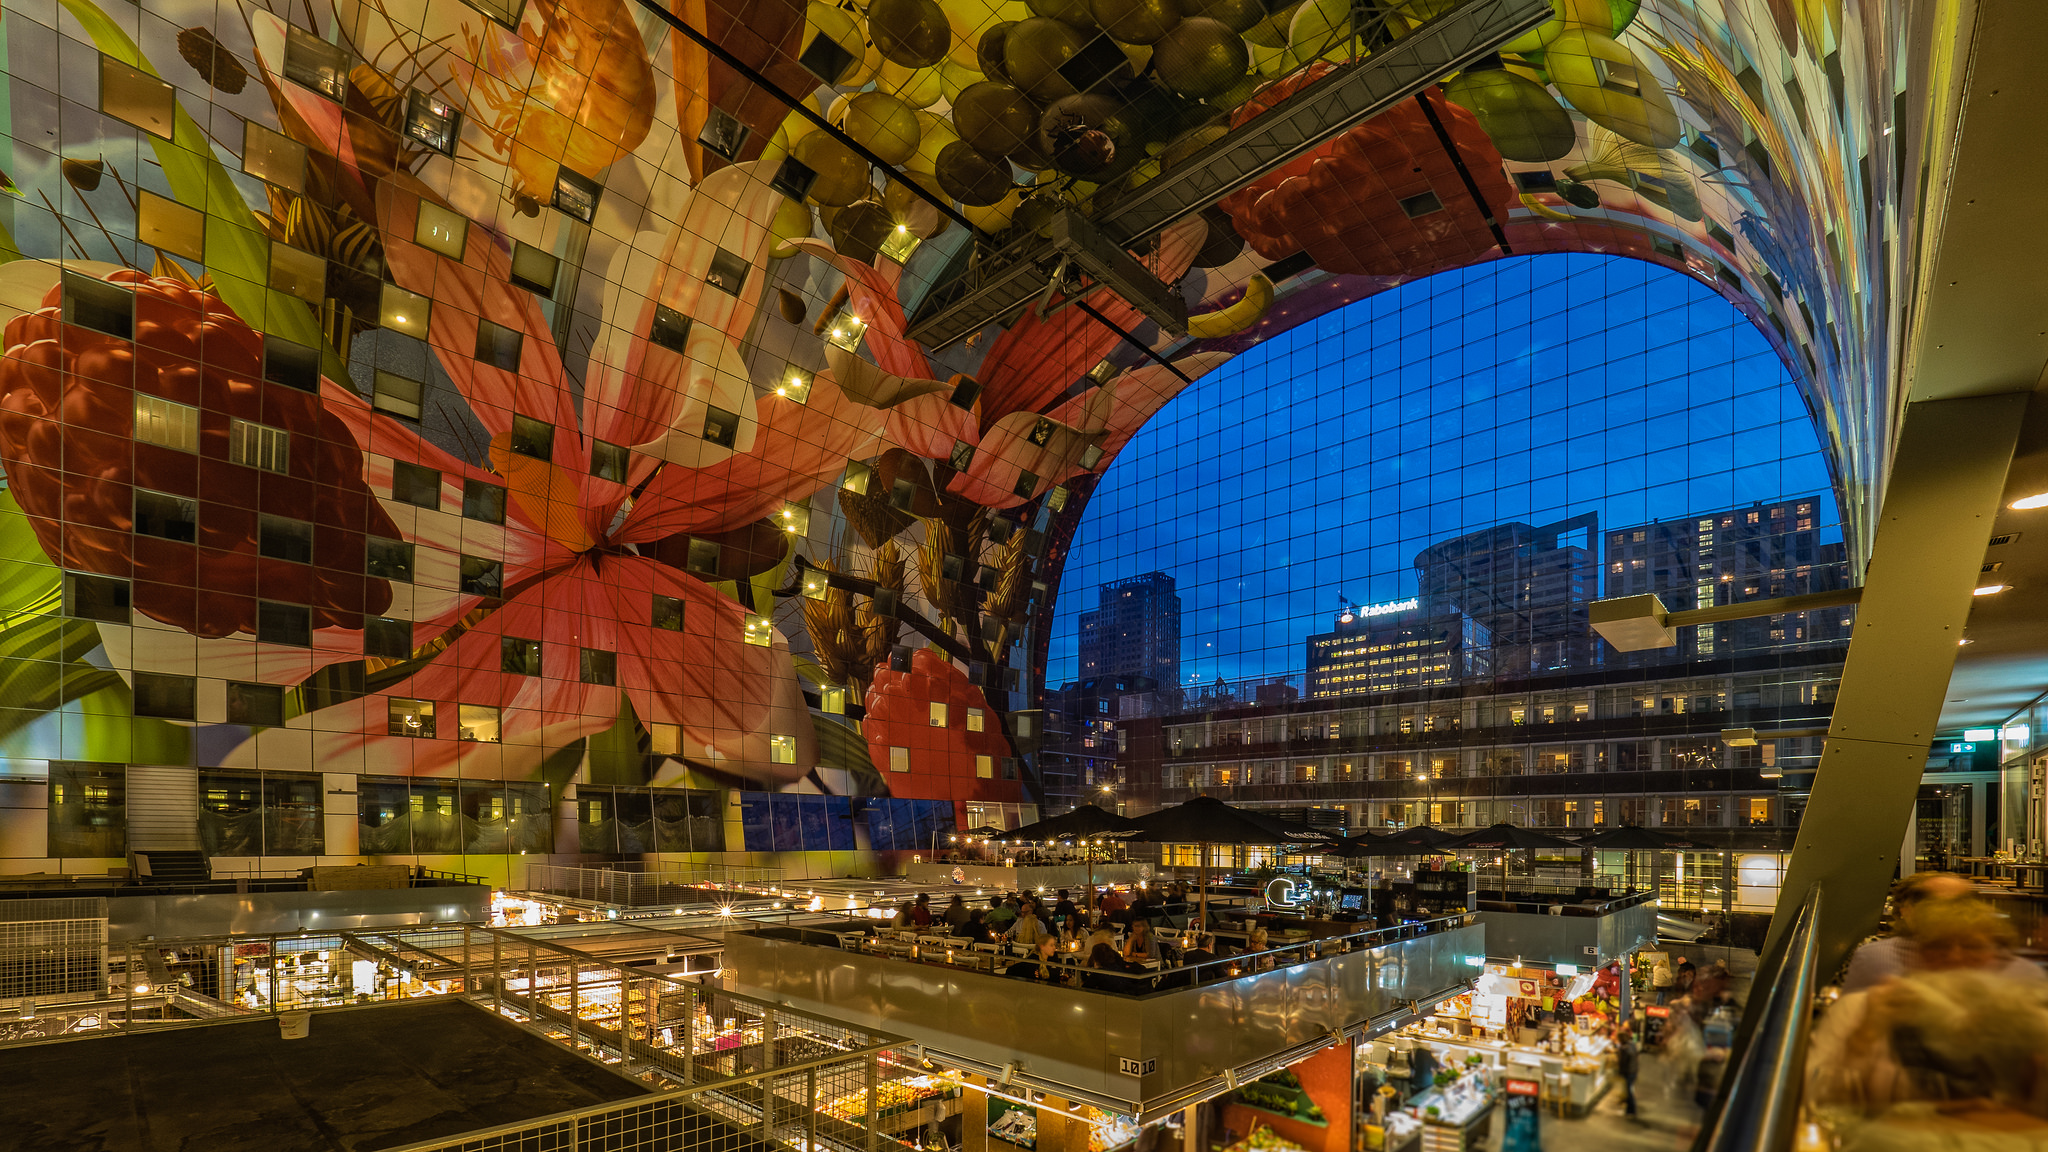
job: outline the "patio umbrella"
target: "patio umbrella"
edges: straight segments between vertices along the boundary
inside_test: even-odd
[[[1519,849],[1533,851],[1540,848],[1570,848],[1579,847],[1571,841],[1535,830],[1504,823],[1498,823],[1487,828],[1456,839],[1442,846],[1447,850],[1502,850],[1502,895],[1504,900],[1507,892],[1507,873],[1506,852]]]
[[[1309,828],[1290,824],[1244,809],[1234,808],[1213,797],[1204,796],[1135,819],[1134,828],[1117,836],[1127,841],[1153,843],[1197,843],[1201,861],[1199,905],[1200,923],[1206,927],[1206,885],[1208,852],[1211,845],[1284,846],[1325,849],[1340,842],[1340,838]]]
[[[1050,841],[1075,839],[1083,841],[1088,874],[1088,883],[1084,898],[1084,907],[1093,911],[1093,851],[1085,845],[1088,840],[1127,832],[1135,825],[1132,820],[1089,804],[1018,829],[998,834],[993,838],[1008,841]]]
[[[1600,850],[1627,851],[1631,873],[1638,851],[1683,851],[1696,849],[1703,846],[1683,835],[1630,825],[1598,832],[1579,841],[1579,847]],[[1653,857],[1652,879],[1654,888],[1656,861]],[[1630,877],[1625,872],[1624,885],[1628,883]]]
[[[1347,848],[1336,854],[1351,856],[1395,856],[1418,855],[1435,851],[1460,838],[1460,834],[1450,832],[1428,825],[1419,826],[1382,836],[1362,836],[1346,841]]]

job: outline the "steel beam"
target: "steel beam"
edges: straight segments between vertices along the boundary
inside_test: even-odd
[[[1829,895],[1817,921],[1820,971],[1832,973],[1859,939],[1875,928],[1900,852],[1899,831],[1911,812],[1968,617],[1994,518],[1997,514],[2029,394],[2007,394],[1909,403],[1904,412],[1853,633],[1808,808],[1800,825],[1765,949],[1766,959],[1783,949],[1805,894],[1820,883]]]
[[[1357,61],[1342,65],[1091,216],[1108,242],[1124,247],[1212,204],[1257,179],[1500,48],[1505,43],[1555,16],[1548,0],[1467,0],[1405,36]],[[998,250],[977,252],[966,274],[933,290],[909,329],[909,335],[934,350],[1014,315],[1045,290],[1058,255],[1049,243],[1033,234]]]

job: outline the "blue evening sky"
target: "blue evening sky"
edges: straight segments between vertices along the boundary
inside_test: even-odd
[[[1341,597],[1365,605],[1414,595],[1413,556],[1432,542],[1516,519],[1537,525],[1595,511],[1604,530],[1830,490],[1830,477],[1809,416],[1791,375],[1755,327],[1709,288],[1686,275],[1623,257],[1551,255],[1507,259],[1418,280],[1336,311],[1263,342],[1189,386],[1135,436],[1112,463],[1086,511],[1064,572],[1049,650],[1048,685],[1076,678],[1078,613],[1095,606],[1097,585],[1156,570],[1175,576],[1183,606],[1183,684],[1301,671],[1305,637],[1330,628]],[[1821,503],[1832,528],[1837,509],[1832,496]]]

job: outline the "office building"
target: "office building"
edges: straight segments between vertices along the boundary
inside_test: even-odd
[[[1600,595],[1597,515],[1588,514],[1545,525],[1506,523],[1429,546],[1414,560],[1420,606],[1431,615],[1463,615],[1484,628],[1492,643],[1494,672],[1505,675],[1591,667],[1599,660],[1586,607]]]
[[[1102,585],[1097,591],[1097,607],[1080,615],[1080,666],[1083,679],[1134,675],[1147,677],[1168,688],[1180,684],[1181,650],[1181,603],[1172,577],[1158,571]]]
[[[1462,613],[1423,619],[1418,608],[1401,608],[1405,601],[1387,605],[1396,611],[1371,614],[1371,609],[1349,609],[1336,618],[1332,632],[1311,635],[1306,642],[1306,689],[1308,698],[1315,700],[1449,684],[1490,674],[1492,638],[1484,627]]]

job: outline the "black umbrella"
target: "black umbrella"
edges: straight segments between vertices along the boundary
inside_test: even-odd
[[[997,833],[993,838],[1008,841],[1049,841],[1090,838],[1127,831],[1133,827],[1133,821],[1089,804],[1011,831]]]
[[[1470,834],[1456,838],[1440,846],[1446,850],[1461,850],[1571,848],[1580,846],[1570,841],[1535,830],[1504,823],[1500,823]]]
[[[1402,856],[1426,854],[1440,850],[1460,836],[1426,824],[1416,827],[1378,837],[1361,836],[1345,843],[1354,846],[1338,854],[1353,856]]]
[[[1610,851],[1621,850],[1694,850],[1700,847],[1696,842],[1676,834],[1630,825],[1598,832],[1577,841],[1579,847]]]
[[[1084,898],[1084,907],[1093,910],[1093,853],[1085,844],[1087,840],[1128,833],[1135,826],[1132,820],[1089,804],[1021,828],[1000,834],[994,838],[1009,841],[1054,841],[1072,839],[1083,841],[1088,871],[1088,883]]]
[[[1002,838],[1007,835],[1004,830],[993,826],[984,826],[961,834],[965,837],[973,839],[993,839]]]
[[[1627,874],[1635,871],[1635,855],[1641,851],[1685,851],[1702,847],[1689,838],[1673,833],[1631,825],[1602,831],[1586,837],[1579,842],[1580,847],[1598,850],[1626,851],[1630,854],[1623,879],[1625,887],[1638,877]],[[1653,858],[1652,875],[1654,889],[1657,869],[1657,860]]]
[[[1502,852],[1502,897],[1507,898],[1507,874],[1506,851],[1519,849],[1532,851],[1543,848],[1555,849],[1578,847],[1573,842],[1538,831],[1504,823],[1499,823],[1457,839],[1443,846],[1446,850],[1469,851],[1498,850]]]
[[[1212,844],[1290,846],[1322,852],[1341,842],[1340,838],[1303,826],[1289,824],[1245,809],[1234,808],[1213,797],[1201,796],[1177,806],[1136,818],[1133,829],[1118,836],[1126,841],[1153,843],[1197,843],[1200,863],[1200,923],[1206,928],[1206,886],[1208,850]]]

